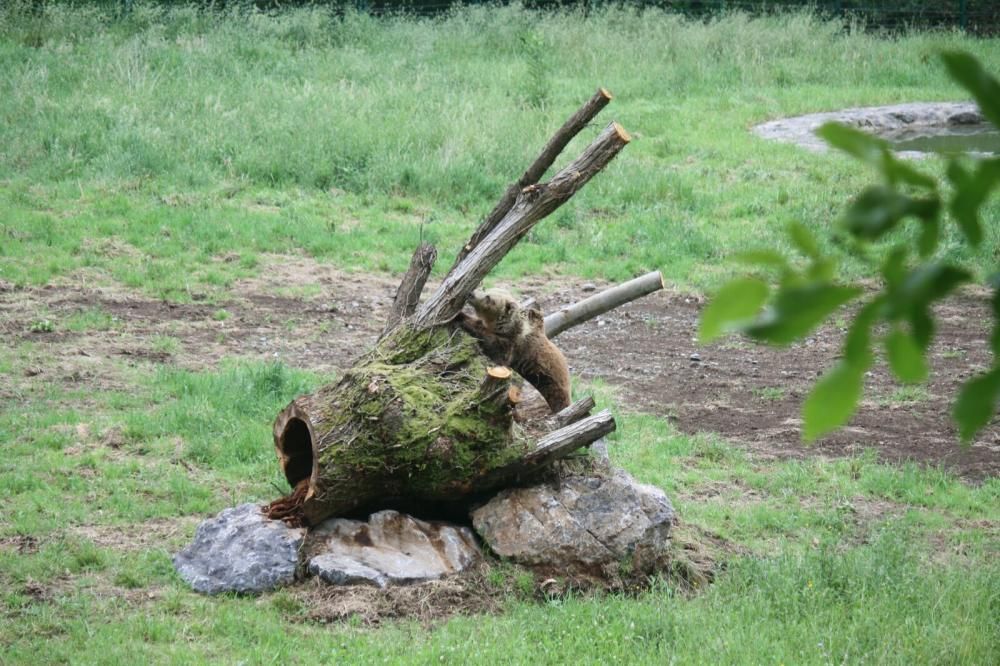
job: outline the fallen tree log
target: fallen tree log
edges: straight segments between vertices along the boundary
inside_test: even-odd
[[[436,256],[431,246],[419,246],[396,295],[385,330],[373,349],[363,356],[337,381],[293,401],[278,416],[274,425],[275,448],[286,479],[297,492],[272,504],[268,515],[313,525],[332,515],[348,515],[391,502],[414,504],[456,500],[507,486],[611,432],[616,425],[609,412],[587,417],[575,412],[569,421],[547,423],[550,432],[537,441],[513,417],[517,391],[512,389],[513,373],[507,368],[494,366],[483,353],[479,343],[455,321],[473,290],[531,228],[565,202],[618,154],[631,137],[612,121],[579,156],[545,183],[526,185],[493,225],[467,243],[458,260],[431,296],[418,307],[419,295]]]

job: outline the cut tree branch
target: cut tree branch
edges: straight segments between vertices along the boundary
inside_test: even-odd
[[[478,403],[485,403],[498,405],[502,403],[509,404],[509,391],[511,379],[513,374],[510,368],[503,366],[492,366],[487,369],[486,375],[480,387],[479,394],[477,400]]]
[[[501,468],[495,469],[484,476],[474,481],[475,488],[482,490],[493,489],[507,484],[519,478],[533,474],[554,461],[565,457],[577,450],[598,440],[616,429],[616,422],[608,409],[595,414],[541,437],[532,449],[518,459]]]
[[[522,463],[540,466],[559,458],[564,457],[573,451],[587,445],[612,432],[616,429],[616,423],[609,410],[605,409],[593,415],[555,431],[539,439],[534,450],[522,459]]]
[[[655,271],[603,291],[579,302],[563,308],[544,318],[546,336],[551,339],[568,329],[631,301],[664,288],[663,278],[659,271]]]
[[[526,187],[536,184],[566,146],[611,100],[613,95],[601,87],[585,104],[579,108],[550,139],[539,155],[516,183],[512,184],[459,252],[451,269],[454,270],[462,261],[483,239],[489,235],[514,205],[518,196]]]
[[[476,245],[457,266],[452,269],[438,288],[417,311],[413,319],[415,326],[424,328],[443,324],[453,319],[461,310],[471,293],[519,240],[538,222],[568,200],[596,174],[604,168],[630,140],[628,133],[617,123],[611,122],[579,158],[559,172],[547,183],[527,187],[518,196],[514,205],[488,236]]]
[[[550,417],[546,422],[547,426],[553,430],[565,427],[578,421],[588,415],[595,405],[594,397],[588,396],[571,404]]]
[[[434,246],[426,242],[422,242],[413,253],[409,267],[401,281],[393,301],[382,336],[394,329],[403,319],[413,314],[418,304],[420,295],[437,257],[437,251]]]

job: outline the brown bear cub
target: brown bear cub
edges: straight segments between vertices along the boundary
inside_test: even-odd
[[[546,401],[550,409],[554,413],[568,406],[571,400],[569,370],[564,354],[547,338],[544,329],[544,319],[540,310],[534,307],[529,309],[522,308],[510,293],[500,289],[473,292],[467,303],[476,311],[476,317],[463,313],[462,324],[467,330],[481,340],[486,354],[492,361],[511,367],[536,388]]]

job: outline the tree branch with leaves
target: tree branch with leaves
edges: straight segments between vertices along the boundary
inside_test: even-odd
[[[738,254],[735,259],[773,272],[776,281],[752,276],[735,279],[723,285],[702,314],[699,336],[703,344],[733,331],[765,343],[787,345],[805,337],[846,304],[861,302],[848,329],[841,359],[816,382],[803,406],[803,437],[809,441],[845,425],[855,412],[863,393],[865,373],[875,364],[875,346],[882,345],[891,373],[903,383],[920,383],[929,377],[927,354],[936,330],[932,306],[964,284],[978,282],[990,287],[994,327],[990,339],[993,361],[990,369],[966,382],[959,391],[952,411],[962,440],[967,443],[993,418],[1000,400],[1000,270],[979,276],[972,266],[941,257],[940,240],[944,224],[955,223],[965,244],[976,249],[984,242],[982,207],[1000,184],[1000,157],[949,157],[945,175],[948,185],[894,155],[886,141],[842,124],[828,123],[816,132],[829,144],[875,169],[882,181],[866,188],[851,201],[834,230],[835,242],[868,262],[878,280],[880,286],[874,292],[861,283],[838,280],[836,257],[824,253],[814,236],[803,223],[793,222],[787,230],[792,244],[807,261],[804,269],[780,251],[765,249]],[[950,76],[973,96],[988,121],[1000,128],[1000,84],[970,54],[946,51],[941,57]],[[917,233],[908,237],[892,233],[911,220],[917,224]]]

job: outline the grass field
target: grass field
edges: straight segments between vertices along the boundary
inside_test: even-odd
[[[782,228],[791,219],[822,230],[871,175],[839,155],[819,155],[753,138],[747,128],[766,119],[842,107],[961,98],[934,56],[940,48],[963,48],[1000,72],[1000,42],[940,31],[888,37],[824,22],[802,13],[755,19],[736,13],[706,22],[612,8],[581,14],[535,14],[516,7],[466,9],[431,21],[300,10],[273,16],[139,5],[129,17],[114,21],[97,10],[54,7],[38,14],[7,2],[0,10],[0,291],[18,294],[48,286],[128,292],[180,304],[209,303],[222,332],[230,313],[222,307],[241,285],[273,265],[260,257],[299,256],[349,272],[399,273],[421,236],[439,244],[443,270],[461,241],[566,116],[601,85],[617,96],[601,120],[618,119],[636,138],[611,167],[521,244],[496,271],[505,282],[524,276],[617,280],[658,268],[675,289],[700,294],[734,271],[726,255],[761,243],[783,243]],[[69,318],[41,309],[0,320],[0,492],[6,500],[0,523],[0,663],[900,663],[1000,663],[1000,479],[972,485],[936,468],[881,464],[872,452],[843,458],[764,459],[709,433],[684,435],[665,418],[625,412],[611,450],[617,464],[668,491],[684,520],[718,533],[741,547],[712,588],[690,597],[662,582],[638,597],[530,599],[498,583],[506,612],[490,617],[458,617],[428,625],[399,620],[373,629],[351,621],[328,625],[314,621],[308,595],[288,590],[254,599],[197,597],[174,574],[169,556],[188,541],[198,520],[235,503],[272,499],[281,480],[270,446],[270,420],[290,398],[330,378],[331,372],[262,361],[259,353],[233,351],[229,359],[180,366],[169,361],[179,344],[169,330],[148,339],[146,358],[106,357],[84,373],[52,363],[52,345],[84,335],[126,339],[128,323],[101,308],[83,307]],[[972,260],[983,269],[995,264],[1000,243],[1000,205],[987,210],[988,239]],[[575,140],[566,155],[577,154],[596,130]],[[942,252],[968,252],[952,237]],[[614,408],[616,393],[595,387]]]

